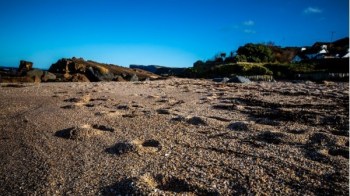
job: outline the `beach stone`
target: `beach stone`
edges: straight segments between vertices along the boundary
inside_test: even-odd
[[[33,69],[33,70],[28,71],[26,75],[32,78],[35,77],[41,78],[43,76],[44,72],[41,70],[37,69]]]
[[[42,80],[42,81],[46,82],[51,81],[55,81],[57,77],[56,76],[56,75],[50,72],[46,71],[45,70],[41,78]]]

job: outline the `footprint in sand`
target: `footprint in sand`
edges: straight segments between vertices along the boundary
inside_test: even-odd
[[[132,142],[126,141],[122,141],[115,144],[115,145],[111,147],[106,149],[105,151],[110,154],[120,155],[136,151],[136,147]]]
[[[173,121],[184,122],[185,122],[192,125],[201,126],[207,126],[208,124],[207,119],[201,118],[203,117],[193,116],[194,117],[189,116],[185,117],[180,115],[172,119]]]
[[[95,105],[96,104],[89,103],[84,105],[87,107],[94,107]]]
[[[190,183],[185,179],[181,177],[160,174],[154,175],[147,173],[137,177],[125,178],[110,186],[105,187],[101,190],[103,195],[153,195],[157,189],[158,195],[174,195],[178,194],[189,195],[219,195],[219,192],[213,188],[209,189],[205,189],[200,186]]]
[[[264,131],[266,132],[263,132],[258,135],[257,135],[255,139],[259,141],[265,142],[271,144],[278,144],[282,143],[285,138],[286,135],[282,133],[278,132]]]
[[[123,104],[119,104],[121,105],[117,105],[117,109],[122,110],[130,110],[130,109],[129,105]]]
[[[112,127],[111,127],[103,125],[94,124],[93,126],[92,124],[92,128],[97,129],[102,131],[106,131],[113,132],[116,130]]]
[[[158,109],[157,112],[159,114],[163,114],[167,115],[171,113],[170,112],[168,109]]]
[[[240,122],[235,122],[228,125],[228,129],[236,131],[249,131],[249,123],[247,122],[242,121]]]
[[[343,157],[347,159],[349,159],[349,150],[348,148],[340,147],[334,147],[328,150],[328,154],[332,155],[333,156],[339,156]]]
[[[61,107],[63,109],[74,109],[78,107],[75,105],[66,105]]]
[[[124,114],[124,113],[120,111],[101,111],[94,114],[97,116],[108,116],[112,117],[125,115]]]
[[[106,152],[111,154],[120,155],[129,153],[134,152],[138,154],[153,153],[159,152],[162,148],[162,147],[159,141],[152,139],[148,139],[150,140],[146,140],[142,141],[140,140],[124,141],[118,142],[113,146],[105,150]]]
[[[57,131],[55,134],[55,136],[67,139],[76,140],[86,140],[86,139],[100,135],[104,132],[113,132],[115,131],[114,128],[102,125],[95,125],[91,126],[91,125],[86,124],[84,125],[78,126],[65,129]]]
[[[308,130],[304,129],[291,129],[287,130],[288,133],[297,134],[295,135],[303,134],[307,133]]]
[[[91,100],[90,95],[85,95],[85,96],[78,98],[73,98],[65,99],[64,102],[70,102],[74,103],[74,105],[78,106],[82,106],[86,104]]]

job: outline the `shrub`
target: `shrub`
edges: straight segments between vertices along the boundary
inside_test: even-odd
[[[239,63],[241,64],[227,64],[219,66],[214,70],[215,73],[221,76],[229,76],[233,74],[238,75],[270,75],[274,74],[267,68],[259,64],[249,63],[243,63],[245,64]]]
[[[290,65],[288,64],[265,64],[264,67],[265,67],[273,72],[273,76],[277,79],[284,78],[288,78],[293,76],[293,75],[290,70]]]
[[[262,44],[255,44],[249,43],[245,45],[240,47],[239,47],[237,51],[238,61],[244,61],[244,57],[246,57],[246,61],[251,62],[258,62],[256,63],[263,62],[273,62],[275,58],[273,53],[270,47],[266,45]]]

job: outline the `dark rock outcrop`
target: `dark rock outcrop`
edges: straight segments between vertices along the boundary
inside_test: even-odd
[[[132,69],[110,64],[105,64],[92,61],[87,61],[81,58],[74,58],[68,59],[64,58],[59,60],[50,67],[49,71],[61,76],[60,81],[70,81],[71,78],[66,77],[62,78],[62,76],[66,76],[70,75],[71,76],[75,74],[80,74],[85,76],[88,80],[92,82],[105,81],[124,81],[122,80],[133,81],[144,80],[147,78],[156,79],[160,76],[143,70],[137,69]]]
[[[44,71],[42,77],[41,75],[41,80],[45,82],[49,82],[56,81],[56,77],[57,79],[56,75],[47,71]]]
[[[31,70],[32,70],[33,64],[33,63],[28,61],[22,60],[21,59],[18,71],[19,74],[20,72],[20,75],[25,75],[26,73],[27,72]]]
[[[97,82],[100,81],[112,81],[114,77],[114,75],[108,71],[103,70],[105,69],[101,69],[94,67],[88,67],[86,70],[86,77],[91,81]]]
[[[26,75],[26,76],[31,77],[36,77],[40,78],[44,75],[44,71],[38,69],[34,69],[32,70],[27,72]]]
[[[53,74],[47,71],[43,71],[39,69],[33,69],[29,71],[26,74],[27,77],[34,78],[36,82],[40,82],[41,81],[45,82],[56,81],[56,75]]]
[[[38,69],[33,69],[33,63],[28,61],[21,60],[20,63],[19,68],[1,68],[0,71],[1,78],[2,78],[0,82],[7,83],[32,82],[47,82],[56,81],[56,75],[47,71],[45,71]]]

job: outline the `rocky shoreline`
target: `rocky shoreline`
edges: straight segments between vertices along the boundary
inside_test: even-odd
[[[0,68],[0,83],[32,82],[89,82],[112,81],[134,81],[153,80],[161,77],[157,75],[140,69],[132,69],[110,64],[105,64],[83,59],[83,58],[74,58],[63,58],[52,64],[48,70],[35,69],[32,62],[21,60],[18,69],[12,68]]]

